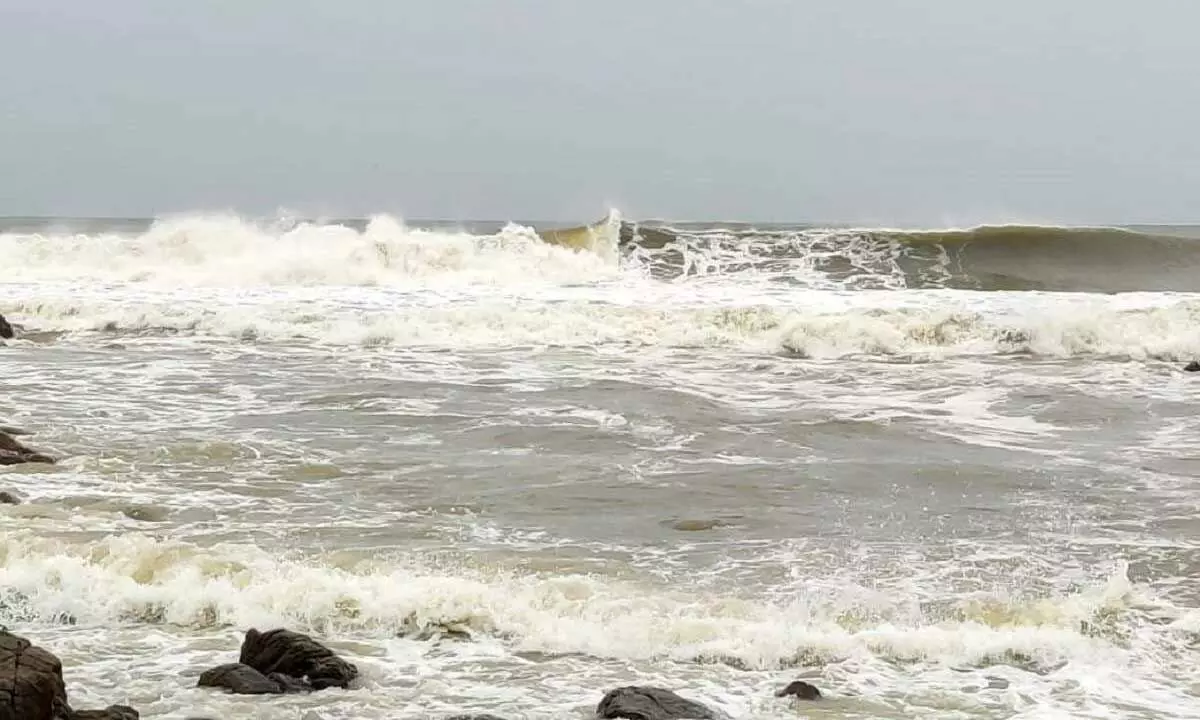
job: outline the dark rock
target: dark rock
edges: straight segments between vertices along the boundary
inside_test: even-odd
[[[313,690],[335,687],[346,688],[358,675],[357,667],[339,657],[326,647],[306,635],[284,629],[271,630],[264,633],[252,628],[248,630],[242,645],[239,661],[267,676],[278,673],[300,680],[306,680]]]
[[[71,720],[140,720],[140,716],[137,710],[130,707],[121,705],[114,705],[102,710],[77,711],[71,716]]]
[[[0,720],[69,720],[71,715],[62,674],[61,661],[51,653],[33,645],[27,640],[0,630]]]
[[[805,700],[816,700],[821,698],[821,694],[817,687],[804,681],[797,680],[790,683],[784,688],[776,692],[777,697],[793,696]]]
[[[284,694],[284,689],[279,682],[265,676],[257,670],[247,665],[239,663],[229,663],[208,670],[202,673],[198,681],[197,687],[215,687],[227,689],[236,694]]]
[[[504,719],[494,715],[488,714],[465,714],[461,715],[457,715],[446,718],[446,720],[504,720]]]
[[[1193,360],[1184,367],[1184,371],[1189,372],[1200,372],[1200,361]]]
[[[289,676],[282,673],[277,672],[269,674],[268,679],[278,684],[284,693],[289,693],[310,692],[315,688],[307,681]]]
[[[627,686],[610,690],[599,703],[596,710],[597,716],[601,718],[625,718],[631,720],[723,720],[726,716],[700,703],[683,698],[671,691],[655,687]]]
[[[0,491],[0,504],[5,504],[18,505],[22,502],[19,496],[9,491]]]
[[[12,339],[15,335],[14,327],[5,319],[3,315],[0,315],[0,339]]]
[[[28,448],[7,433],[0,431],[0,465],[12,465],[24,463],[56,463],[53,458]]]

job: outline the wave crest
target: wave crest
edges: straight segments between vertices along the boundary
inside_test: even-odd
[[[231,216],[211,215],[155,221],[144,233],[78,233],[34,232],[0,234],[0,255],[6,258],[5,281],[49,282],[143,283],[164,286],[400,286],[443,282],[457,284],[543,281],[557,283],[591,280],[617,271],[614,261],[600,253],[580,252],[542,242],[533,228],[511,224],[490,235],[411,228],[395,217],[383,215],[371,218],[361,229],[349,225],[304,222],[262,224]]]

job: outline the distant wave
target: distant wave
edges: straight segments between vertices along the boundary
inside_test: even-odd
[[[1021,225],[980,226],[975,228],[914,230],[858,228],[774,227],[766,229],[712,225],[679,227],[627,224],[622,234],[626,246],[640,252],[660,276],[747,272],[772,274],[776,280],[810,286],[845,287],[851,289],[882,288],[936,288],[1105,292],[1140,291],[1200,291],[1200,228],[1181,228],[1176,232],[1151,228],[1069,227]]]

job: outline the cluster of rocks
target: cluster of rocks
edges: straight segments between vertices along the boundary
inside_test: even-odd
[[[203,672],[197,686],[221,688],[236,694],[259,695],[317,691],[329,688],[348,688],[358,676],[358,668],[306,634],[280,629],[262,632],[250,628],[243,639],[238,662],[225,664]],[[0,720],[141,720],[137,710],[118,704],[102,710],[75,711],[69,705],[60,661],[55,655],[5,630],[0,630]],[[596,718],[623,718],[629,720],[728,720],[724,713],[660,687],[626,686],[607,691],[595,709]],[[797,680],[775,693],[780,697],[792,696],[804,700],[817,700],[822,696],[815,686]],[[458,715],[446,720],[504,720],[490,714]]]
[[[270,630],[264,633],[252,628],[247,631],[241,647],[238,662],[221,665],[206,671],[199,677],[198,686],[224,688],[236,694],[279,694],[314,691],[334,687],[346,688],[358,675],[357,667],[341,658],[328,648],[304,634],[283,629]]]

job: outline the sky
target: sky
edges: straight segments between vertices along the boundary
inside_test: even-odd
[[[407,218],[588,221],[615,207],[631,218],[853,222],[893,225],[940,225],[970,222],[1200,222],[1200,42],[1200,3],[1190,0],[1009,0],[985,3],[962,0],[259,0],[0,0],[0,215],[149,216],[193,211],[358,216],[387,212]]]

